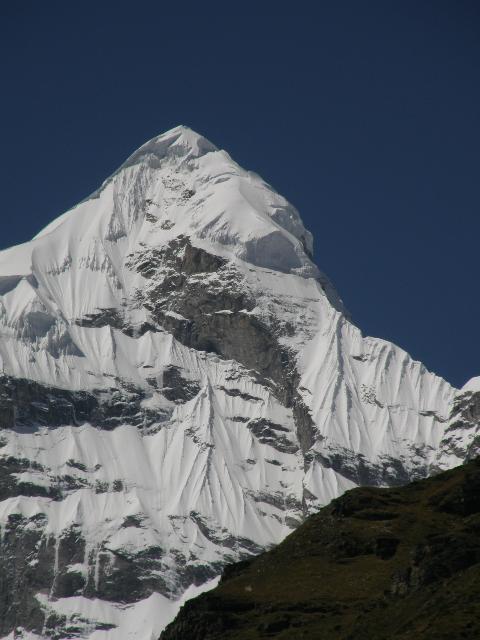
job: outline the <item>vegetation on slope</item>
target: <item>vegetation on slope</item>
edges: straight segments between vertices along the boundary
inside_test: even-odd
[[[252,559],[227,567],[220,584],[216,589],[186,603],[177,618],[161,635],[161,640],[252,640],[258,638],[344,640],[472,640],[480,638],[480,458],[465,465],[404,487],[391,489],[361,488],[350,491],[310,518],[275,549]]]

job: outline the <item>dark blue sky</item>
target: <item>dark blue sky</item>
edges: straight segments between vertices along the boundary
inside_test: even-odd
[[[242,165],[259,173],[299,208],[306,225],[314,233],[317,263],[331,277],[358,325],[368,334],[391,339],[457,386],[480,372],[479,276],[480,210],[480,4],[474,1],[318,2],[316,10],[298,2],[295,11],[283,12],[273,5],[262,13],[247,3],[217,5],[182,3],[181,11],[166,10],[167,2],[119,2],[41,2],[1,3],[0,13],[1,239],[1,248],[29,239],[48,222],[94,190],[135,148],[151,137],[180,123],[189,125],[225,149]]]

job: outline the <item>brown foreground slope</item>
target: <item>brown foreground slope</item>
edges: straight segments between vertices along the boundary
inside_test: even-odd
[[[480,458],[465,465],[431,478],[393,489],[361,488],[350,491],[310,518],[275,549],[250,560],[227,567],[220,584],[216,589],[186,603],[176,618],[161,635],[161,640],[252,640],[261,638],[343,640],[478,640],[480,636]]]

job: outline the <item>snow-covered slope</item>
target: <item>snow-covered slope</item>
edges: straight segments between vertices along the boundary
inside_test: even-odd
[[[94,194],[50,224],[30,242],[0,253],[0,426],[0,528],[0,633],[32,633],[44,637],[132,638],[144,640],[158,633],[179,604],[159,605],[155,629],[123,611],[149,611],[155,598],[179,599],[189,589],[215,578],[224,564],[277,543],[308,514],[354,485],[401,483],[464,460],[473,436],[450,446],[459,426],[448,422],[456,391],[392,343],[365,336],[351,323],[334,288],[312,261],[312,239],[294,208],[258,176],[239,167],[229,155],[186,127],[178,127],[148,142],[136,152]]]

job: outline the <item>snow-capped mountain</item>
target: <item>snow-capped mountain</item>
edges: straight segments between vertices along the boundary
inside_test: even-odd
[[[21,638],[149,639],[157,636],[185,598],[214,581],[223,565],[278,543],[309,514],[354,485],[401,483],[462,462],[475,448],[480,403],[476,389],[458,392],[398,347],[383,340],[365,337],[351,321],[331,283],[312,262],[312,239],[294,207],[255,174],[241,169],[226,153],[186,127],[178,127],[144,144],[91,196],[56,220],[28,243],[0,252],[0,447],[0,635]]]

